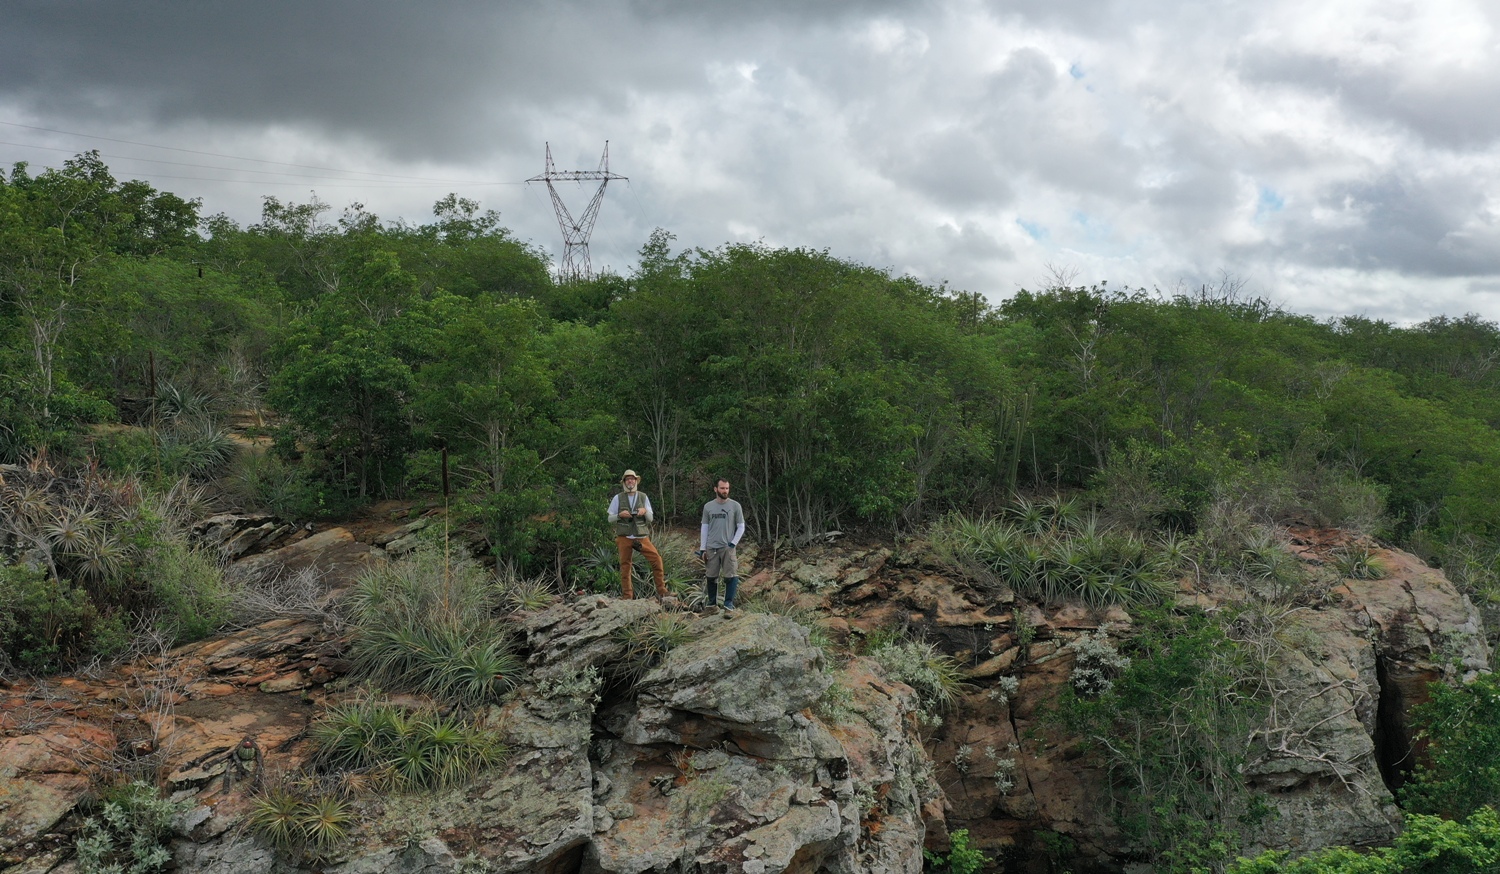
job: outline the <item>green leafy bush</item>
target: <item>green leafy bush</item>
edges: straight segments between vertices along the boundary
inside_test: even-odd
[[[1417,738],[1427,743],[1425,755],[1418,761],[1410,782],[1402,790],[1402,800],[1408,810],[1454,818],[1465,816],[1484,807],[1500,807],[1500,675],[1488,672],[1461,686],[1438,682],[1429,685],[1431,699],[1413,709],[1412,720],[1418,728]]]
[[[168,631],[170,638],[179,641],[198,640],[211,634],[223,626],[230,618],[230,591],[218,559],[201,550],[190,548],[184,540],[175,538],[162,542],[152,551],[143,568],[143,575],[150,583],[153,598],[160,607],[158,625]]]
[[[86,818],[77,836],[75,846],[80,874],[150,874],[165,870],[172,859],[164,844],[171,831],[172,819],[188,807],[185,803],[174,803],[159,797],[155,787],[142,782],[134,782],[105,795],[103,806],[96,815]]]
[[[130,630],[121,613],[102,614],[85,591],[66,581],[56,582],[43,570],[20,566],[0,566],[0,669],[7,662],[28,672],[51,673],[92,656],[109,657],[124,650],[130,643]]]
[[[1186,874],[1224,864],[1239,849],[1243,828],[1261,814],[1262,804],[1245,788],[1241,768],[1247,759],[1252,729],[1259,724],[1266,706],[1257,668],[1233,631],[1236,618],[1230,611],[1213,614],[1145,609],[1137,611],[1131,634],[1120,641],[1119,650],[1129,661],[1096,696],[1086,696],[1065,688],[1056,715],[1068,735],[1086,740],[1089,753],[1106,768],[1119,790],[1114,794],[1115,816],[1128,840],[1149,856],[1161,874]]]
[[[239,453],[233,461],[227,474],[227,484],[231,493],[246,507],[271,513],[284,519],[301,521],[335,517],[349,510],[353,505],[340,491],[320,480],[304,465],[284,459],[276,453],[251,452]]]
[[[1405,828],[1392,846],[1362,852],[1346,847],[1337,847],[1294,858],[1288,851],[1269,851],[1253,858],[1242,858],[1228,867],[1228,874],[1495,874],[1500,871],[1500,818],[1492,807],[1478,808],[1464,821],[1445,820],[1435,816],[1410,814],[1406,817]]]
[[[924,865],[923,870],[935,874],[976,874],[992,861],[970,842],[968,829],[960,829],[951,833],[949,853],[945,856],[923,850]]]

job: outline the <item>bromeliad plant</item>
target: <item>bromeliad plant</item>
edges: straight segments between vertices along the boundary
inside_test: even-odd
[[[1049,604],[1076,599],[1092,606],[1156,604],[1173,590],[1172,580],[1182,558],[1181,549],[1173,542],[1149,540],[1133,532],[1106,529],[1095,516],[1070,499],[1047,502],[1020,501],[1001,517],[950,516],[936,522],[930,530],[933,542],[943,554],[981,579],[1008,585],[1014,592]]]
[[[315,780],[305,779],[274,786],[265,790],[253,801],[245,824],[247,829],[264,840],[277,852],[290,859],[298,861],[319,861],[327,859],[348,837],[354,822],[354,812],[348,799],[340,794],[328,791]]]
[[[335,707],[312,727],[310,736],[317,750],[317,765],[327,771],[363,773],[373,776],[376,783],[396,791],[434,790],[459,785],[480,772],[503,761],[507,751],[496,735],[453,714],[444,715],[430,709],[410,710],[385,702],[373,700]]]
[[[523,666],[512,650],[511,629],[496,614],[502,594],[490,576],[469,557],[456,554],[445,558],[440,548],[425,547],[404,560],[367,572],[357,583],[349,601],[356,636],[350,650],[356,675],[386,689],[422,692],[454,703],[478,705],[496,701],[514,685]]]
[[[692,623],[684,614],[673,612],[662,612],[642,619],[621,628],[616,634],[617,640],[625,645],[625,654],[616,670],[629,682],[637,682],[664,659],[669,652],[696,639],[697,632]]]

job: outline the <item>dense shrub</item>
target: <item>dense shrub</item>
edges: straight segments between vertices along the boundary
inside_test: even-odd
[[[385,689],[421,691],[449,701],[474,704],[495,701],[515,684],[522,667],[511,646],[512,629],[495,614],[503,595],[494,578],[466,555],[445,553],[440,545],[425,545],[407,558],[367,571],[357,582],[348,600],[354,634],[351,653],[356,675]]]
[[[959,829],[950,834],[950,851],[944,856],[924,850],[923,855],[924,864],[923,871],[932,874],[976,874],[992,861],[970,842],[968,829]]]
[[[50,673],[95,656],[110,657],[128,648],[131,630],[121,613],[102,614],[84,590],[64,581],[54,581],[44,570],[23,566],[2,566],[0,570],[0,670],[8,663],[27,672]]]
[[[1486,807],[1500,807],[1500,675],[1485,672],[1469,683],[1457,685],[1437,682],[1430,685],[1431,699],[1413,709],[1412,720],[1418,728],[1417,738],[1426,743],[1425,753],[1419,758],[1410,782],[1403,788],[1402,801],[1410,811],[1459,818]]]
[[[1156,609],[1139,611],[1129,634],[1118,642],[1119,657],[1109,655],[1109,681],[1104,684],[1091,675],[1082,692],[1064,689],[1056,716],[1070,737],[1084,738],[1091,755],[1106,768],[1117,789],[1113,796],[1116,818],[1127,839],[1164,874],[1187,874],[1221,865],[1238,851],[1244,829],[1264,813],[1264,804],[1245,789],[1242,771],[1250,750],[1252,731],[1266,712],[1265,687],[1231,611],[1213,615],[1196,612],[1177,613]],[[1084,648],[1101,648],[1095,639]]]
[[[1412,814],[1407,816],[1404,830],[1392,846],[1361,852],[1347,847],[1334,847],[1296,858],[1286,851],[1269,851],[1251,859],[1242,858],[1229,867],[1228,874],[1495,874],[1500,871],[1500,817],[1493,808],[1485,807],[1477,810],[1464,821],[1445,820],[1435,816]]]
[[[92,469],[66,474],[39,462],[26,468],[12,468],[0,476],[0,537],[26,564],[4,571],[14,582],[0,593],[0,624],[17,627],[2,646],[11,660],[37,671],[61,670],[97,656],[108,657],[125,650],[133,633],[143,632],[172,641],[191,640],[215,631],[227,617],[227,592],[221,567],[214,558],[192,548],[188,540],[188,522],[204,512],[201,494],[183,482],[160,492],[133,478],[115,479]]]
[[[172,819],[188,807],[185,803],[160,798],[154,786],[140,782],[134,782],[106,794],[99,812],[86,819],[78,833],[75,846],[80,874],[149,874],[166,870],[171,860],[171,854],[164,845],[171,832]]]

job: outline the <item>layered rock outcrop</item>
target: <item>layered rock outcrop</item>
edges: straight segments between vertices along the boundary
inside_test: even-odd
[[[841,658],[837,669],[800,624],[774,614],[677,615],[692,637],[652,663],[639,662],[624,631],[665,615],[656,602],[582,595],[516,618],[529,668],[522,688],[482,717],[511,748],[504,765],[440,796],[357,796],[358,825],[351,840],[319,868],[341,874],[463,871],[641,874],[645,872],[917,872],[923,847],[944,851],[950,831],[962,828],[1008,871],[1044,870],[1067,845],[1073,870],[1128,871],[1132,849],[1114,824],[1108,776],[1076,744],[1035,742],[1052,730],[1044,715],[1075,667],[1074,641],[1104,625],[1114,636],[1131,633],[1129,613],[1031,605],[991,582],[978,588],[930,559],[925,550],[821,546],[762,563],[742,589],[816,614],[847,656],[865,636],[904,625],[937,644],[965,668],[972,687],[939,727],[919,722],[916,695],[867,658]],[[223,874],[267,874],[299,870],[238,828],[252,800],[250,787],[230,781],[228,751],[245,736],[257,738],[270,773],[295,772],[308,761],[307,728],[341,693],[328,685],[349,669],[336,624],[288,616],[95,677],[0,684],[0,873],[67,872],[80,810],[97,788],[133,772],[156,777],[189,807],[172,846],[178,869]],[[1393,797],[1411,764],[1411,710],[1434,680],[1459,681],[1489,666],[1479,614],[1441,575],[1407,554],[1364,543],[1387,569],[1381,580],[1342,579],[1283,607],[1275,619],[1279,644],[1265,674],[1277,693],[1244,775],[1273,807],[1245,847],[1303,848],[1388,841],[1400,824]],[[335,591],[394,544],[417,533],[409,517],[361,528],[284,532],[274,520],[234,516],[204,526],[199,536],[225,544],[255,542],[237,564],[243,574],[267,575],[309,568]],[[1292,529],[1292,548],[1308,566],[1324,566],[1351,541],[1335,532]],[[1209,612],[1226,608],[1232,594],[1185,581],[1181,600]]]
[[[451,829],[458,848],[505,872],[558,871],[621,874],[672,870],[760,874],[783,872],[914,872],[920,870],[924,805],[938,794],[935,785],[910,776],[931,771],[911,717],[911,689],[884,681],[870,666],[855,664],[835,679],[804,627],[776,615],[738,613],[691,619],[696,639],[673,650],[633,681],[620,629],[655,618],[661,609],[653,602],[590,598],[556,606],[524,622],[533,671],[530,682],[496,716],[514,750],[509,764]],[[813,708],[836,680],[850,690],[849,719],[833,728]]]

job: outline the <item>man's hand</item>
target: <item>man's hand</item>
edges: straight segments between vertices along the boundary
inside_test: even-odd
[[[695,556],[700,560],[705,560],[706,551],[702,549],[700,549],[695,552]]]
[[[628,509],[622,509],[619,514],[622,519],[628,518],[632,517],[632,512]]]

